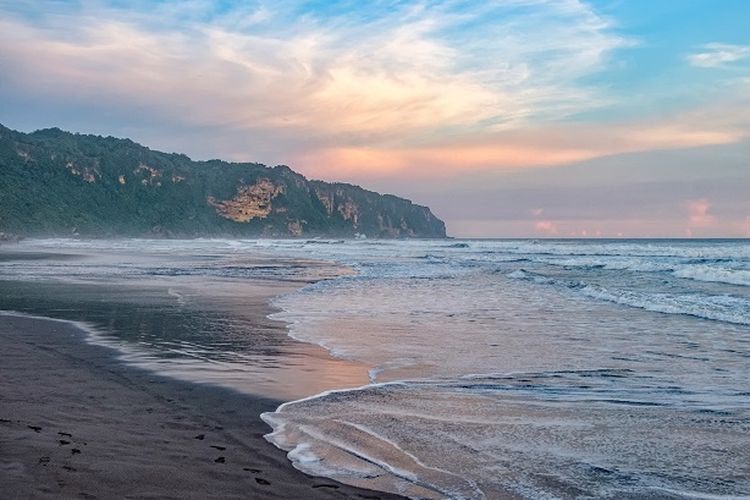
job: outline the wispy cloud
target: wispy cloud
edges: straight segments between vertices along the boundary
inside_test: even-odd
[[[411,197],[434,208],[448,222],[452,234],[477,235],[666,235],[688,229],[702,235],[747,234],[746,157],[750,126],[750,78],[738,71],[707,71],[701,68],[744,68],[750,45],[700,45],[684,62],[672,53],[657,53],[699,78],[681,85],[667,69],[639,86],[637,73],[652,69],[648,64],[627,66],[640,54],[661,45],[645,31],[639,50],[625,53],[637,42],[621,34],[616,23],[585,2],[576,0],[411,1],[339,2],[172,0],[91,0],[0,0],[0,121],[30,117],[20,129],[55,125],[79,131],[128,136],[155,148],[185,152],[197,157],[287,163],[310,177],[350,181]],[[694,147],[714,144],[710,155]]]
[[[715,43],[711,43],[702,46],[699,52],[694,53],[687,56],[687,60],[694,66],[708,68],[717,68],[726,66],[730,64],[750,57],[750,46]]]
[[[446,137],[413,145],[387,144],[376,147],[321,147],[294,155],[293,164],[314,175],[351,179],[375,179],[390,177],[421,179],[453,177],[460,174],[484,172],[506,172],[531,168],[554,167],[599,157],[632,152],[684,148],[716,144],[729,144],[750,137],[750,116],[744,111],[750,103],[750,91],[743,86],[734,89],[732,98],[727,101],[650,119],[610,122],[605,126],[589,123],[549,123],[501,131],[479,131],[471,137],[462,136]]]
[[[120,2],[94,2],[68,6],[71,13],[30,3],[7,12],[0,24],[0,59],[15,71],[5,79],[22,91],[99,103],[103,106],[139,107],[189,127],[214,127],[220,130],[264,135],[271,144],[260,150],[236,151],[246,157],[268,157],[290,149],[302,152],[333,147],[342,149],[416,147],[423,141],[515,129],[533,123],[550,122],[607,104],[607,95],[582,79],[603,70],[615,51],[632,43],[615,32],[609,21],[578,0],[508,0],[503,2],[375,3],[354,10],[335,2],[314,8],[302,3],[286,2],[220,8],[208,1],[144,3],[125,9]]]

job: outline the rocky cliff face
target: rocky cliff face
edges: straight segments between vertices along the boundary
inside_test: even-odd
[[[252,163],[230,163],[219,161],[196,162],[183,155],[153,151],[129,140],[67,133],[55,128],[24,134],[0,126],[0,231],[34,235],[64,235],[73,233],[85,236],[221,236],[270,237],[351,236],[363,234],[369,237],[445,237],[445,226],[429,209],[392,195],[381,195],[352,185],[308,180],[284,165],[272,168]]]
[[[216,212],[223,217],[236,222],[245,223],[255,218],[262,219],[267,217],[273,211],[272,202],[279,194],[284,193],[284,186],[280,184],[275,184],[267,178],[259,178],[251,186],[241,185],[237,188],[237,192],[233,198],[229,200],[218,201],[212,196],[208,196],[208,204],[216,208]],[[287,211],[277,206],[276,211]]]

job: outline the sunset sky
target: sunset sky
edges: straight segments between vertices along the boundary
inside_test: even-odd
[[[474,2],[324,1],[308,2],[95,0],[91,1],[0,0],[0,124],[24,131],[56,126],[71,131],[128,137],[154,149],[186,153],[196,159],[216,158],[288,165],[310,178],[344,181],[403,196],[431,207],[454,236],[750,236],[750,0],[649,0],[518,0]]]

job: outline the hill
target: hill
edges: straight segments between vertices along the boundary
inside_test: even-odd
[[[421,237],[445,237],[445,226],[429,209],[393,195],[382,195],[354,185],[309,180],[285,166],[268,167],[258,163],[231,163],[218,160],[194,161],[182,154],[157,152],[127,139],[68,133],[54,127],[26,134],[0,126],[0,231],[27,236],[76,235],[94,237],[131,236],[195,237],[200,236],[268,237],[350,237],[358,234],[382,238]]]

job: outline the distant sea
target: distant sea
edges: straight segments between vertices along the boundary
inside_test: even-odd
[[[18,251],[84,254],[87,258],[16,260],[0,263],[0,308],[85,322],[99,339],[124,351],[126,360],[164,373],[252,392],[259,388],[288,402],[261,417],[271,426],[267,440],[286,451],[298,469],[356,485],[418,497],[495,498],[506,496],[533,498],[734,498],[750,496],[750,240],[631,240],[185,240],[32,240],[18,244]],[[275,319],[288,323],[288,335],[257,339],[253,326],[243,321],[242,285],[247,280],[291,281],[303,287],[274,297]],[[292,339],[328,350],[328,361],[301,354]],[[275,387],[273,375],[289,369],[303,374]],[[289,260],[265,265],[244,259],[261,255]]]

